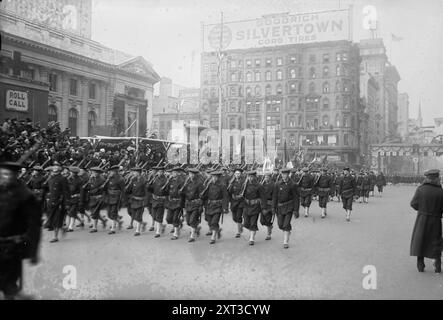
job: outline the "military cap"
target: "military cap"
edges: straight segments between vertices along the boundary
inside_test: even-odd
[[[51,171],[60,171],[64,168],[58,163],[56,164],[55,164],[52,166],[50,168]]]
[[[220,175],[222,175],[222,172],[220,171],[215,170],[210,173],[210,174],[215,176]]]
[[[43,171],[43,168],[42,167],[37,165],[38,166],[34,166],[32,169],[32,170],[39,171]]]
[[[60,166],[61,168],[61,164],[59,162],[55,161],[54,160],[53,166]]]
[[[186,170],[189,172],[192,173],[199,173],[199,170],[195,168],[190,168]]]
[[[306,167],[305,167],[301,170],[304,172],[308,172],[310,170]]]
[[[20,163],[15,162],[11,162],[7,161],[9,162],[0,162],[0,168],[2,168],[17,172],[18,171],[23,167]]]
[[[289,173],[290,171],[290,169],[288,168],[284,168],[286,169],[282,169],[281,172],[282,173]]]
[[[103,173],[103,170],[101,168],[97,167],[93,167],[89,169],[92,171],[99,172],[99,173]]]
[[[348,171],[351,169],[349,167],[345,167],[344,169],[343,167],[343,171],[347,170]]]
[[[234,173],[236,171],[243,172],[243,169],[239,167],[237,167],[234,169]]]
[[[247,171],[246,174],[249,175],[256,175],[257,173],[257,171],[253,170],[249,171]]]
[[[113,165],[115,166],[112,166],[108,169],[111,170],[120,170],[120,167],[117,165]]]
[[[74,173],[78,173],[80,172],[80,168],[73,166],[72,166],[68,168],[70,169],[69,170]]]
[[[426,176],[439,176],[440,172],[438,169],[432,169],[427,171],[423,174]]]
[[[131,171],[142,171],[142,168],[138,167],[135,167],[131,168]]]

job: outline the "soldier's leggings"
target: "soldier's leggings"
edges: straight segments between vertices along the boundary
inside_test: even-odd
[[[312,194],[308,194],[310,195],[302,196],[301,197],[301,205],[304,207],[310,207],[312,200]]]
[[[68,216],[72,218],[78,218],[79,206],[79,205],[80,204],[77,203],[69,205]]]
[[[164,206],[159,206],[161,207],[153,207],[152,212],[153,210],[154,221],[156,222],[163,223],[164,211]]]
[[[260,214],[260,223],[264,226],[272,226],[272,215],[273,217],[272,211],[268,210],[270,211],[265,214],[261,213]]]
[[[118,204],[113,204],[109,205],[107,210],[107,214],[109,218],[109,219],[113,220],[117,220],[118,216]],[[129,210],[128,211],[129,213]]]
[[[319,196],[319,207],[322,208],[326,208],[328,202],[328,198],[329,196],[327,195],[325,196]]]
[[[247,229],[251,231],[258,231],[258,227],[257,224],[259,216],[259,214],[250,215],[244,214],[244,221],[243,226]]]
[[[233,208],[231,207],[233,221],[236,223],[242,223],[243,221],[243,208],[238,206],[236,206]]]
[[[346,210],[352,210],[353,197],[347,197],[347,198],[342,196],[343,208]]]
[[[178,209],[167,209],[167,213],[166,220],[168,224],[172,224],[175,227],[179,227],[180,225],[180,217],[182,210],[181,208],[176,208]]]
[[[369,196],[370,190],[363,190],[363,196],[367,198],[369,198]]]
[[[292,230],[291,221],[293,214],[292,212],[287,212],[287,213],[283,215],[279,213],[277,215],[278,226],[280,230],[285,231],[290,231]]]
[[[218,232],[220,228],[219,223],[221,215],[221,213],[215,213],[217,214],[207,215],[208,220],[208,224],[211,231],[215,231]]]
[[[91,219],[96,220],[97,220],[101,217],[100,216],[101,203],[99,203],[93,207],[90,208],[91,214]]]
[[[378,185],[377,188],[378,188],[378,192],[383,192],[383,185]]]
[[[199,209],[196,210],[188,211],[187,210],[186,219],[186,223],[192,228],[197,228],[200,222],[201,213]]]
[[[130,208],[131,214],[132,219],[140,223],[142,222],[143,218],[144,207],[143,206],[139,208]]]

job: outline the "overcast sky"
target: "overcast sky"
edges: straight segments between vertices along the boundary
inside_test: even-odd
[[[379,35],[383,38],[392,64],[396,66],[402,79],[399,84],[399,92],[408,92],[410,99],[410,117],[416,118],[420,99],[425,124],[433,124],[433,117],[443,117],[443,106],[440,100],[443,93],[443,0],[308,0],[186,0],[127,0],[123,1],[111,0],[93,0],[93,9],[92,38],[105,45],[135,55],[141,55],[151,62],[159,75],[169,77],[177,84],[192,87],[200,87],[201,23],[218,23],[220,19],[220,12],[223,11],[225,21],[257,18],[264,14],[286,12],[295,13],[342,8],[353,5],[353,40],[357,43],[360,39],[369,37],[369,32],[363,28],[362,23],[364,17],[363,8],[368,5],[373,5],[377,10],[379,25]],[[399,42],[392,42],[391,34],[404,38]]]

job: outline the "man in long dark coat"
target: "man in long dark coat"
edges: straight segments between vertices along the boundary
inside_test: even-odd
[[[418,211],[412,235],[410,251],[410,256],[417,256],[417,267],[419,272],[423,272],[425,267],[424,258],[434,259],[434,269],[436,273],[441,273],[442,233],[442,222],[441,222],[443,210],[443,191],[440,180],[439,170],[430,170],[425,173],[426,178],[422,185],[418,187],[411,201],[411,207]]]

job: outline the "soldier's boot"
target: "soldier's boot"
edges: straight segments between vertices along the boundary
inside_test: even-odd
[[[266,236],[265,240],[271,240],[272,230],[272,226],[268,226],[267,229],[267,238]]]
[[[283,242],[283,246],[285,249],[289,248],[289,238],[290,232],[288,231],[284,231],[283,234],[283,238],[284,238]]]
[[[308,217],[309,213],[309,208],[307,207],[304,208],[305,214],[304,212],[304,217]]]
[[[121,219],[120,218],[117,222],[118,226],[118,230],[121,231],[122,230],[123,220]]]
[[[321,208],[321,217],[322,219],[326,217],[326,212],[325,208]]]
[[[324,211],[325,216],[327,216],[327,206],[326,208],[325,206]]]
[[[130,223],[128,227],[126,228],[129,230],[135,228],[133,226],[134,220],[133,222],[132,216],[130,222]]]
[[[173,235],[171,239],[172,240],[177,240],[179,236],[179,229],[178,227],[174,227],[173,230]]]
[[[189,239],[188,242],[194,242],[195,240],[196,232],[196,228],[192,228],[191,230],[191,234]]]
[[[73,232],[74,230],[74,228],[75,218],[69,217],[69,223],[67,232]]]
[[[211,235],[210,245],[211,244],[215,244],[216,240],[217,231],[216,230],[212,230]]]
[[[97,230],[98,220],[94,219],[92,225],[92,230],[91,228],[90,233],[94,233],[98,231]]]
[[[434,272],[437,273],[441,273],[441,258],[438,258],[434,260]]]
[[[235,238],[240,238],[243,231],[243,227],[242,223],[237,223],[237,226],[238,230],[236,235]]]
[[[347,212],[346,217],[346,221],[350,222],[350,220],[351,210],[346,210],[346,214]]]
[[[134,235],[135,236],[140,236],[141,232],[141,223],[137,221],[135,222],[136,228]]]
[[[145,232],[146,230],[147,223],[146,222],[142,222],[142,232]]]
[[[195,228],[196,234],[196,236],[199,237],[200,236],[201,226],[197,226],[196,230]]]
[[[256,231],[251,231],[250,233],[250,237],[249,244],[250,246],[254,245]]]
[[[155,221],[154,223],[155,227],[155,236],[153,237],[157,238],[160,237],[161,228],[161,224],[159,222]]]
[[[417,268],[419,272],[424,272],[425,267],[424,258],[425,257],[417,257]]]
[[[117,221],[116,220],[112,220],[111,227],[110,231],[107,233],[111,235],[116,233],[115,230],[117,225]]]

